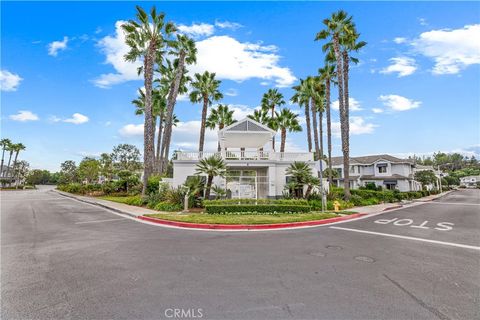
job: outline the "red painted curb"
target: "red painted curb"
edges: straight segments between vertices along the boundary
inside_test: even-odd
[[[401,208],[404,206],[402,205],[396,205],[398,206],[394,206],[383,209],[382,211],[386,211],[394,209]]]
[[[348,220],[367,215],[360,213],[344,216],[320,220],[299,222],[283,223],[273,224],[251,225],[240,224],[236,225],[220,224],[206,224],[183,222],[167,220],[157,218],[142,216],[138,216],[139,219],[163,225],[173,226],[187,228],[203,229],[207,230],[211,229],[224,230],[267,230],[285,228],[290,228],[321,225]]]

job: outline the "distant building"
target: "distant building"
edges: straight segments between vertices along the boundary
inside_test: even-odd
[[[480,176],[475,176],[471,175],[473,176],[468,176],[460,178],[460,186],[471,187],[476,187],[478,182],[479,184],[480,182]]]
[[[414,179],[415,165],[414,161],[410,159],[402,159],[389,155],[384,154],[382,155],[375,155],[356,157],[350,157],[350,163],[349,170],[350,188],[356,189],[369,183],[373,183],[377,186],[390,190],[409,191],[414,191],[421,190],[422,187],[420,183]],[[332,157],[332,169],[337,171],[337,177],[333,180],[337,186],[342,187],[344,179],[343,164],[343,157]]]

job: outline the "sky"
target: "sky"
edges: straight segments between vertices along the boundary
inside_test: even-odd
[[[322,20],[341,8],[352,15],[366,47],[356,54],[361,62],[351,68],[350,81],[351,156],[387,153],[403,157],[410,155],[429,155],[438,151],[480,156],[480,6],[477,2],[158,2],[139,2],[141,6],[148,9],[153,5],[166,14],[166,20],[176,23],[180,31],[194,38],[198,49],[197,64],[189,68],[190,75],[207,70],[215,73],[221,81],[222,101],[235,111],[234,118],[241,119],[258,107],[263,94],[270,88],[277,88],[285,97],[287,107],[298,113],[304,127],[303,109],[289,101],[293,93],[292,87],[301,79],[316,74],[325,61],[321,42],[314,42],[315,34],[323,28]],[[136,64],[125,62],[123,56],[127,51],[120,25],[135,15],[135,2],[1,2],[1,136],[24,144],[27,148],[19,157],[29,162],[31,167],[58,171],[60,163],[66,160],[80,161],[84,156],[97,156],[121,143],[135,144],[142,150],[142,118],[135,115],[131,104],[143,82],[136,74]],[[195,151],[198,147],[201,105],[190,103],[186,97],[180,97],[174,112],[181,121],[174,131],[172,149]],[[287,152],[307,151],[306,135],[305,131],[287,135]],[[333,131],[333,155],[341,155],[338,110],[332,113]],[[207,129],[205,150],[215,150],[217,133]],[[332,93],[333,107],[338,106],[338,93],[335,87]]]

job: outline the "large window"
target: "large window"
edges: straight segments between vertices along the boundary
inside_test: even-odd
[[[386,173],[387,171],[387,164],[378,164],[377,166],[379,174],[380,173]]]

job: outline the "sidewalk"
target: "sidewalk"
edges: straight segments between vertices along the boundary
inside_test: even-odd
[[[53,191],[67,197],[75,199],[82,202],[88,203],[94,205],[100,206],[107,209],[134,217],[142,216],[146,214],[158,214],[163,212],[141,207],[133,206],[125,204],[109,201],[91,197],[75,195],[57,190],[51,190]]]

